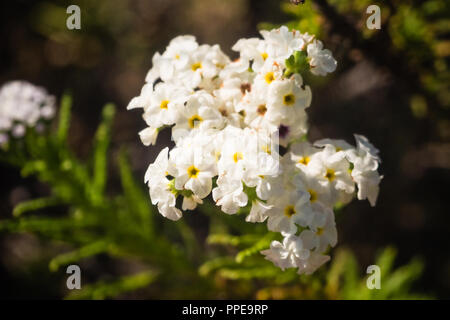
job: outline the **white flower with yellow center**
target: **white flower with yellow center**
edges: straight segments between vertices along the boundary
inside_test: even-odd
[[[286,189],[283,195],[279,197],[269,199],[267,203],[273,207],[267,213],[268,217],[267,224],[269,230],[277,232],[283,232],[291,234],[295,233],[297,230],[296,224],[305,225],[305,217],[301,211],[301,208],[304,202],[308,201],[309,195],[305,192],[297,189],[292,190]]]
[[[260,32],[264,39],[267,44],[267,49],[266,49],[268,56],[282,63],[292,55],[295,51],[299,50],[304,47],[304,42],[303,38],[299,36],[299,33],[294,32],[290,31],[286,26],[283,26],[278,29],[274,29],[269,31],[263,30]]]
[[[336,152],[334,147],[327,146],[323,148],[323,150],[315,154],[311,157],[311,161],[308,166],[310,174],[315,176],[322,185],[338,191],[343,191],[350,194],[355,191],[355,184],[350,174],[350,163],[347,159],[343,151]]]
[[[217,109],[216,101],[212,95],[204,91],[197,91],[189,97],[186,104],[179,107],[177,115],[176,124],[172,129],[172,135],[175,142],[180,138],[185,136],[192,130],[198,129],[203,130],[211,128],[218,129],[223,128],[224,120],[221,114]]]
[[[300,74],[296,74],[289,79],[281,80],[276,80],[272,82],[269,88],[268,95],[267,108],[268,116],[277,121],[286,125],[291,125],[296,123],[303,114],[304,109],[310,106],[312,96],[309,86],[302,87],[303,83]]]
[[[329,246],[334,247],[337,243],[337,230],[335,224],[335,219],[334,214],[332,209],[328,207],[322,206],[321,210],[318,210],[315,218],[309,230],[302,231],[311,233],[310,237],[316,252],[322,253],[326,251]]]
[[[178,117],[178,112],[183,106],[189,95],[189,91],[180,87],[164,83],[158,83],[155,87],[153,92],[150,96],[150,100],[148,105],[144,106],[144,119],[148,125],[154,128],[159,128],[165,125],[173,125]]]
[[[313,146],[308,142],[300,142],[293,144],[290,148],[290,158],[295,164],[298,168],[303,168],[307,166],[311,160],[311,157],[316,153],[320,151],[320,149],[316,148]]]
[[[205,198],[211,191],[212,187],[212,179],[216,174],[215,163],[215,159],[201,147],[194,146],[190,147],[191,148],[185,147],[183,148],[177,147],[170,152],[170,158],[174,164],[172,168],[169,168],[169,172],[175,179],[175,188],[179,190],[185,189],[190,190],[201,199]]]
[[[194,36],[186,35],[188,36],[179,36],[173,39],[163,54],[155,53],[152,59],[152,64],[153,66],[147,74],[146,79],[146,83],[152,84],[159,78],[166,82],[175,81],[178,71],[185,68],[189,61],[191,54],[198,49],[198,44],[196,41]]]
[[[257,132],[248,128],[242,129],[229,125],[224,129],[223,142],[224,142],[221,151],[220,159],[218,162],[219,175],[229,175],[233,177],[233,179],[239,180],[245,180],[246,173],[258,164],[258,152],[257,148],[258,144],[258,140]]]

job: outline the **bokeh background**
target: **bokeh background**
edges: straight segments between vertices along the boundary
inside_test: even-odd
[[[306,77],[313,90],[313,103],[309,110],[312,141],[325,137],[341,138],[353,143],[352,133],[364,134],[380,149],[382,161],[381,171],[384,176],[377,206],[372,209],[367,202],[355,202],[343,209],[338,221],[339,245],[351,249],[362,268],[373,263],[377,249],[390,245],[398,249],[397,266],[419,256],[426,265],[422,275],[414,286],[414,290],[440,298],[450,298],[450,212],[448,203],[450,176],[449,61],[450,49],[449,4],[446,0],[414,1],[392,1],[306,0],[306,4],[295,6],[284,0],[148,0],[54,1],[17,0],[0,2],[0,83],[17,79],[24,79],[47,88],[49,92],[59,97],[68,90],[74,98],[70,143],[81,158],[86,156],[104,104],[111,101],[119,107],[113,129],[112,154],[124,145],[129,150],[135,175],[140,178],[160,148],[145,148],[140,142],[136,133],[145,127],[139,112],[127,112],[125,108],[131,98],[139,94],[154,53],[163,50],[172,38],[181,34],[194,34],[200,43],[219,44],[230,57],[237,57],[230,48],[239,38],[257,36],[258,29],[283,24],[316,34],[333,53],[338,62],[337,72],[324,78]],[[61,282],[65,273],[51,273],[46,265],[55,245],[28,234],[0,234],[0,298],[62,298]],[[5,166],[0,166],[0,219],[11,218],[12,208],[21,201],[48,194],[48,187],[31,178],[23,179],[18,171]],[[139,267],[125,261],[112,261],[107,257],[98,257],[87,262],[87,279],[97,279],[104,274],[120,274],[125,270]],[[368,30],[365,25],[367,6],[375,3],[381,7],[382,30]],[[81,30],[66,30],[66,7],[77,3],[81,8]],[[197,229],[198,238],[205,237],[201,218],[188,217],[188,222]],[[114,194],[118,184],[116,170],[113,165],[108,190]],[[159,145],[170,143],[168,134],[159,139]]]

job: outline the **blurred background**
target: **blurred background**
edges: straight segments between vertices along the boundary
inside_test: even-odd
[[[14,0],[0,3],[0,85],[9,80],[23,79],[44,87],[59,98],[65,92],[70,92],[74,98],[70,143],[79,157],[86,157],[104,104],[112,101],[118,108],[112,132],[112,153],[116,154],[119,146],[126,146],[130,154],[132,167],[137,178],[142,177],[148,165],[155,157],[161,145],[169,143],[169,134],[162,134],[156,147],[146,148],[140,143],[137,132],[145,127],[139,111],[125,111],[131,98],[139,94],[154,53],[162,52],[172,38],[182,34],[194,34],[200,43],[219,44],[224,52],[235,58],[230,48],[239,38],[257,36],[258,30],[283,24],[316,34],[333,53],[338,63],[337,71],[326,77],[305,76],[312,88],[313,100],[310,110],[310,141],[326,137],[344,139],[353,144],[353,133],[365,134],[380,150],[382,161],[381,172],[384,176],[377,205],[374,209],[366,202],[355,201],[341,212],[338,222],[339,246],[349,248],[363,269],[372,264],[377,250],[389,245],[399,250],[396,265],[405,264],[414,257],[420,257],[425,265],[421,278],[414,284],[414,290],[440,298],[450,298],[450,212],[448,203],[450,176],[449,60],[450,52],[450,4],[444,0],[417,1],[309,0],[303,5],[295,6],[284,0],[126,0],[76,1],[81,9],[81,30],[66,29],[67,7],[75,1]],[[1,234],[0,239],[0,298],[63,298],[64,272],[53,273],[48,270],[48,260],[57,245],[28,234]],[[11,218],[12,208],[21,201],[48,194],[48,187],[31,178],[21,179],[19,171],[0,165],[0,219]],[[107,256],[87,261],[87,279],[96,279],[103,274],[119,274],[125,269],[140,268],[129,262],[117,261],[111,262]],[[381,30],[367,30],[366,25],[366,8],[372,4],[380,5],[382,20]],[[201,241],[205,237],[201,219],[193,214],[187,218]],[[118,184],[116,168],[112,166],[108,192],[115,193]],[[131,295],[134,299],[147,296]]]

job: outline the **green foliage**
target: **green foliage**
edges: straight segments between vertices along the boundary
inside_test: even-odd
[[[70,121],[71,97],[63,96],[59,116],[59,124],[56,135],[39,135],[31,131],[27,133],[24,144],[16,144],[11,147],[16,151],[2,154],[3,160],[11,165],[18,166],[24,176],[33,175],[50,186],[52,194],[48,197],[31,200],[19,204],[13,211],[14,219],[0,221],[0,231],[13,232],[30,232],[45,239],[67,243],[74,247],[73,250],[54,257],[49,264],[49,270],[56,271],[62,267],[101,253],[105,253],[113,257],[123,257],[144,261],[153,267],[155,273],[161,268],[167,273],[177,274],[182,269],[197,276],[185,252],[192,252],[192,242],[187,241],[181,245],[167,238],[154,222],[155,214],[143,186],[134,180],[125,150],[120,151],[118,163],[123,190],[123,194],[111,197],[106,194],[108,163],[108,150],[115,109],[111,103],[105,106],[102,113],[102,120],[95,135],[91,160],[86,164],[76,158],[70,150],[67,140]],[[89,286],[70,298],[84,297],[108,297],[145,285],[152,277],[143,275],[123,279],[116,283]],[[175,228],[186,238],[193,237],[189,227],[180,222]],[[55,217],[51,217],[43,212],[51,207],[60,213]],[[39,214],[30,214],[38,209]],[[17,161],[19,153],[21,161]]]
[[[307,59],[307,53],[304,51],[295,51],[293,55],[292,55],[287,59],[286,60],[286,67],[285,76],[289,77],[291,75],[296,73],[301,74],[302,74],[307,70],[309,70],[309,63]]]

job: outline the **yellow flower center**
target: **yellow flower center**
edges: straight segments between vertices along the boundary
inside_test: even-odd
[[[289,106],[295,103],[295,96],[291,93],[292,94],[288,94],[283,97],[283,103],[287,106]]]
[[[267,108],[265,104],[260,104],[262,105],[259,105],[257,109],[257,113],[261,116],[264,116],[267,111]]]
[[[305,165],[306,165],[310,162],[310,158],[306,156],[305,157],[301,157],[298,161],[298,163]]]
[[[198,62],[193,64],[192,63],[191,68],[194,72],[195,71],[201,68],[202,68],[202,66],[201,62]]]
[[[198,115],[193,115],[192,117],[188,119],[188,123],[190,128],[196,128],[203,120],[203,118]]]
[[[243,159],[243,154],[241,152],[237,152],[233,155],[233,159],[236,164],[238,161]]]
[[[215,159],[217,163],[220,159],[221,157],[221,152],[219,151],[215,151]]]
[[[323,234],[324,230],[323,228],[317,228],[316,235],[320,236],[321,235]]]
[[[330,182],[334,180],[335,178],[335,171],[331,169],[327,169],[325,176],[325,178],[327,178]]]
[[[269,84],[273,81],[275,80],[274,74],[273,72],[269,72],[267,73],[266,73],[265,77],[265,81]]]
[[[271,153],[271,149],[269,145],[264,145],[263,147],[262,145],[262,150],[265,152],[270,155]]]
[[[168,100],[163,100],[162,102],[161,100],[160,108],[163,109],[168,109],[168,105],[170,101]]]
[[[191,165],[187,170],[187,171],[189,178],[197,178],[200,171],[193,165]]]
[[[261,57],[262,57],[264,61],[268,58],[268,54],[266,52],[262,52],[264,53],[261,53]]]
[[[180,55],[178,54],[176,54],[175,57],[175,59],[178,59],[176,60],[180,59]]]
[[[289,205],[285,207],[284,212],[285,216],[286,216],[290,218],[295,214],[296,214],[296,211],[293,205]]]
[[[312,203],[316,201],[317,201],[317,192],[311,189],[308,190],[308,191],[310,195],[310,202]]]

